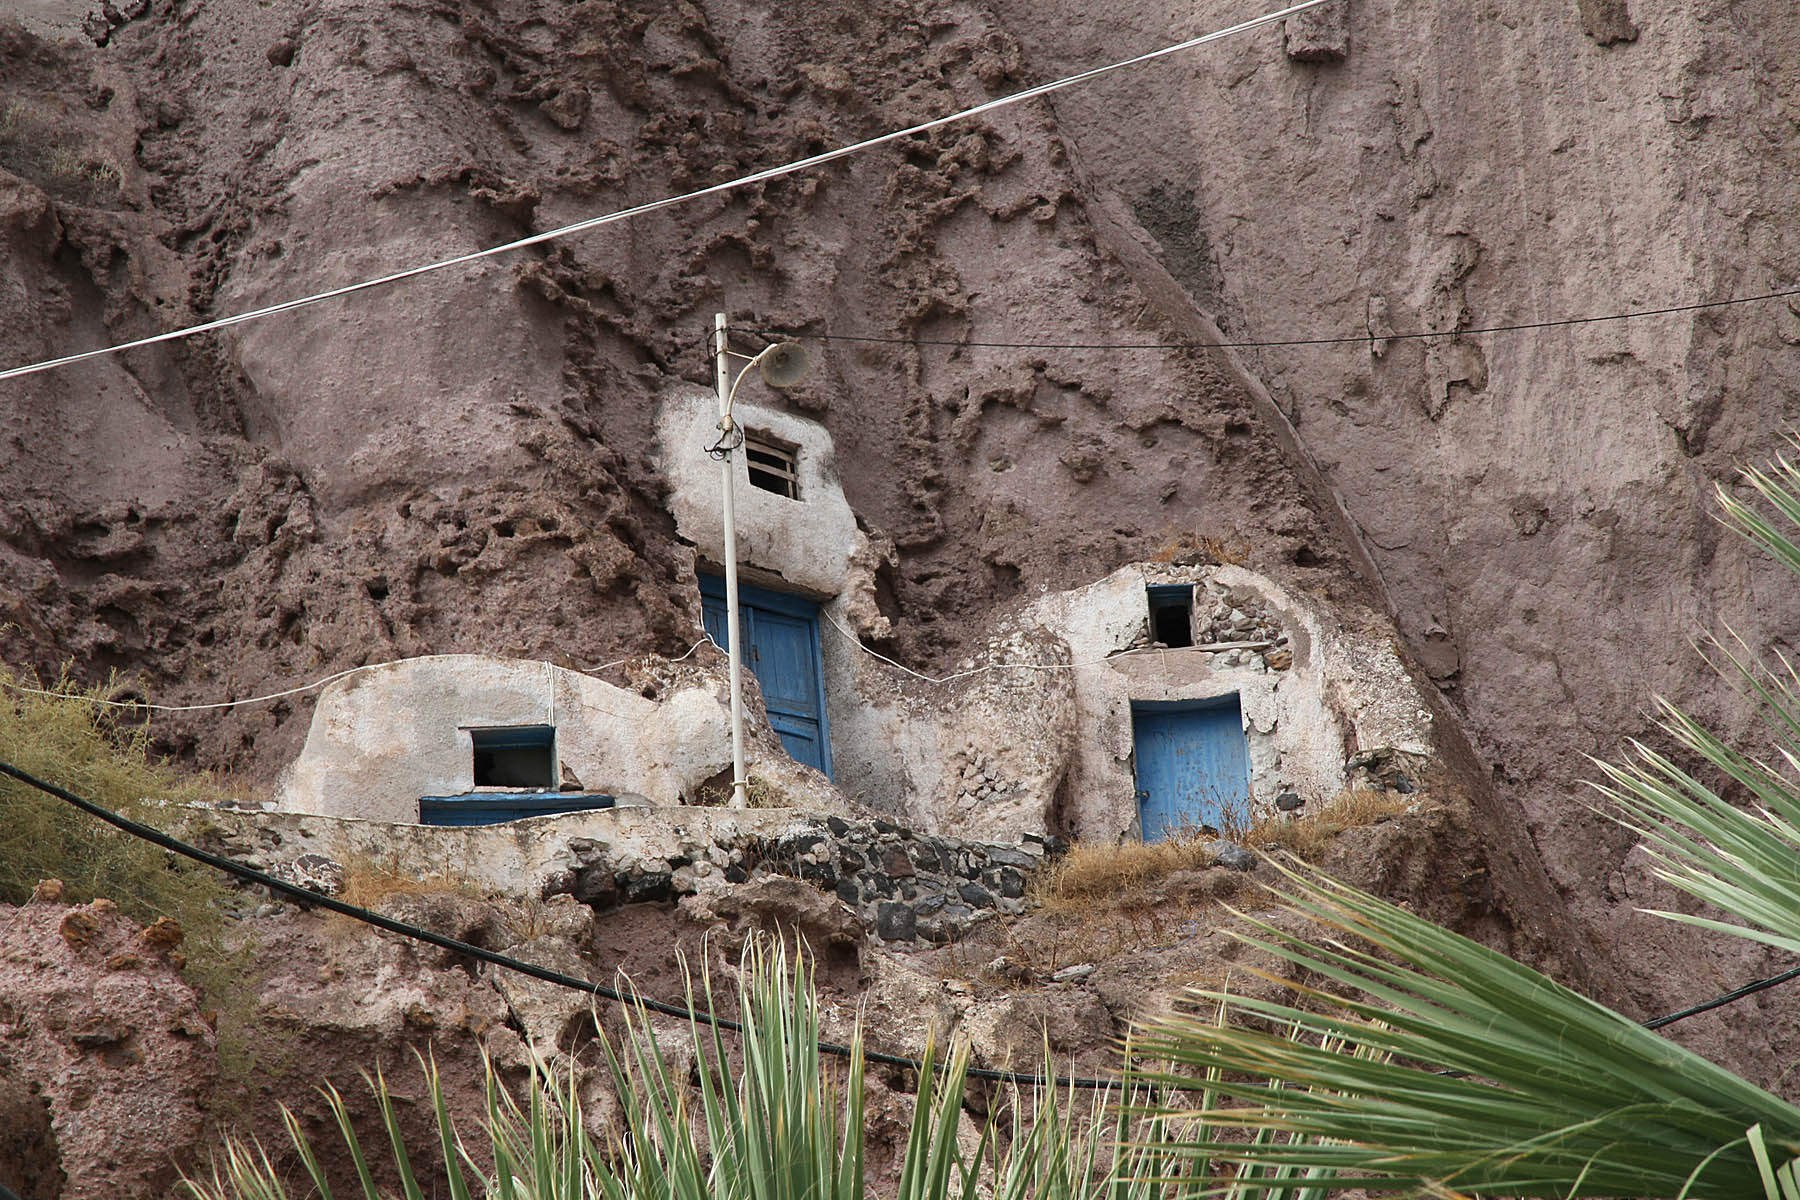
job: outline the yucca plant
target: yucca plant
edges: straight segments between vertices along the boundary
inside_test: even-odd
[[[1778,1162],[1800,1155],[1800,1109],[1504,956],[1340,883],[1288,872],[1282,890],[1290,908],[1336,934],[1312,941],[1250,917],[1244,940],[1287,961],[1295,1004],[1202,993],[1205,1002],[1224,1004],[1237,1019],[1224,1023],[1193,1015],[1168,1017],[1145,1031],[1136,1046],[1145,1059],[1171,1064],[1151,1077],[1169,1086],[1209,1086],[1222,1101],[1190,1112],[1216,1127],[1238,1125],[1269,1135],[1247,1144],[1216,1136],[1191,1140],[1189,1153],[1272,1168],[1304,1170],[1328,1187],[1422,1193],[1441,1186],[1469,1196],[1747,1197],[1760,1188],[1760,1170],[1745,1131],[1759,1124]]]
[[[449,1110],[436,1064],[426,1063],[426,1080],[437,1118],[438,1140],[431,1152],[454,1200],[485,1196],[503,1200],[860,1200],[863,1194],[863,1068],[860,1047],[854,1047],[840,1085],[821,1057],[817,1005],[804,961],[790,965],[783,948],[756,946],[746,953],[739,989],[741,1056],[733,1060],[717,1027],[692,1023],[698,1087],[673,1066],[645,1011],[627,1012],[628,1037],[603,1043],[621,1106],[621,1126],[602,1140],[586,1131],[574,1078],[535,1058],[522,1102],[506,1089],[491,1062],[486,1069],[486,1109],[474,1123],[476,1152]],[[199,1200],[287,1200],[287,1189],[262,1147],[230,1139],[206,1178],[187,1181]],[[403,1196],[423,1200],[413,1154],[405,1144],[387,1083],[378,1073],[371,1082]],[[325,1094],[365,1200],[383,1198],[343,1097],[329,1087]],[[929,1069],[920,1088],[915,1127],[954,1122],[958,1092],[934,1087]],[[286,1115],[287,1132],[312,1187],[329,1200],[332,1183],[293,1115]],[[957,1056],[942,1074],[954,1086],[967,1059]],[[702,1011],[711,1010],[711,986],[702,984]]]
[[[474,1143],[468,1142],[446,1103],[441,1075],[430,1061],[424,1070],[439,1134],[428,1154],[454,1200],[861,1200],[867,1188],[863,1137],[866,1115],[862,1046],[857,1036],[840,1068],[822,1054],[817,1000],[806,961],[779,947],[753,943],[741,966],[738,988],[740,1035],[697,1020],[688,1029],[697,1052],[692,1081],[674,1063],[643,1011],[628,1013],[628,1037],[604,1044],[621,1110],[618,1128],[601,1140],[587,1133],[573,1076],[535,1060],[521,1101],[488,1066],[485,1110],[472,1123]],[[895,1194],[898,1200],[1167,1200],[1199,1193],[1324,1200],[1303,1171],[1196,1161],[1183,1147],[1171,1119],[1138,1117],[1138,1105],[1112,1091],[1081,1093],[1071,1086],[1010,1090],[994,1108],[1012,1113],[1009,1122],[992,1118],[972,1134],[963,1119],[970,1053],[964,1045],[940,1062],[929,1047],[924,1055]],[[187,1181],[196,1200],[287,1200],[314,1195],[331,1200],[333,1180],[291,1112],[284,1121],[308,1189],[293,1193],[263,1146],[228,1140],[205,1178]],[[424,1200],[416,1148],[407,1148],[388,1083],[378,1072],[370,1081],[404,1200]],[[344,1097],[330,1087],[323,1089],[363,1200],[386,1200]],[[711,981],[703,979],[689,1006],[712,1012]]]
[[[1294,1004],[1200,994],[1235,1017],[1224,1024],[1187,1015],[1161,1021],[1140,1040],[1141,1050],[1170,1064],[1155,1077],[1177,1084],[1208,1080],[1228,1102],[1205,1104],[1197,1115],[1247,1126],[1260,1136],[1246,1146],[1214,1137],[1190,1138],[1187,1152],[1266,1167],[1305,1168],[1331,1186],[1408,1193],[1450,1188],[1464,1195],[1749,1197],[1800,1200],[1800,1109],[1515,962],[1341,883],[1288,870],[1280,890],[1289,908],[1327,932],[1310,940],[1254,919],[1244,939],[1285,961]],[[1737,639],[1709,642],[1716,664],[1760,703],[1775,742],[1771,756],[1739,751],[1665,700],[1657,700],[1669,740],[1749,798],[1740,806],[1669,754],[1636,742],[1625,765],[1600,764],[1608,811],[1645,839],[1662,879],[1719,910],[1715,915],[1660,915],[1785,949],[1800,950],[1800,676],[1785,658],[1771,670]],[[1800,576],[1800,468],[1784,457],[1744,476],[1764,507],[1753,507],[1718,489],[1724,521]],[[1332,1042],[1378,1048],[1384,1058],[1357,1060],[1332,1047]],[[1260,1028],[1270,1020],[1303,1032],[1298,1040]]]

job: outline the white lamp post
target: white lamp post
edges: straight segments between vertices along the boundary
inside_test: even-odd
[[[735,466],[731,452],[744,442],[732,416],[732,405],[738,385],[753,366],[760,366],[765,383],[774,387],[788,387],[803,375],[808,364],[804,350],[792,343],[774,343],[752,356],[737,354],[729,350],[727,316],[723,312],[715,316],[715,348],[716,383],[720,412],[719,429],[721,436],[711,451],[721,462],[723,532],[732,747],[732,806],[747,807],[747,775],[744,747],[741,674],[742,670],[734,492]],[[746,360],[734,379],[731,375],[731,358]]]

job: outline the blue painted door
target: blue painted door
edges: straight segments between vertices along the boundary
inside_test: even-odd
[[[1144,843],[1157,842],[1204,825],[1222,829],[1228,817],[1246,818],[1249,813],[1250,781],[1247,745],[1238,698],[1234,696],[1222,700],[1196,704],[1141,703],[1132,705],[1140,824]]]
[[[740,620],[744,639],[742,657],[760,685],[771,724],[791,757],[831,775],[831,760],[822,683],[822,663],[818,624],[818,605],[809,600],[740,584]],[[704,622],[708,635],[722,647],[727,645],[727,615],[723,579],[704,574],[700,578]]]

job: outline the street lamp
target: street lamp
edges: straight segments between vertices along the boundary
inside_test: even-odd
[[[778,388],[790,386],[804,376],[808,363],[804,350],[794,343],[774,343],[754,355],[737,354],[729,349],[726,313],[715,316],[715,356],[720,438],[708,452],[721,461],[725,580],[732,745],[732,804],[736,807],[747,807],[747,779],[743,733],[738,574],[734,502],[734,466],[731,452],[743,443],[742,433],[736,426],[731,412],[736,390],[752,367],[760,367],[765,384]],[[745,362],[733,379],[730,360],[736,358]]]

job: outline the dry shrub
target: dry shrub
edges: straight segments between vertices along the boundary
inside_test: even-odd
[[[1165,563],[1197,557],[1206,562],[1219,565],[1247,565],[1254,547],[1235,528],[1224,535],[1184,532],[1168,536],[1150,557],[1150,561]]]
[[[142,924],[167,915],[181,922],[191,941],[217,929],[224,918],[218,908],[230,893],[218,873],[117,831],[60,800],[6,777],[0,781],[0,903],[24,904],[40,879],[61,878],[70,904],[105,896]],[[161,824],[155,800],[178,803],[224,799],[224,790],[213,778],[177,769],[150,756],[148,726],[130,711],[90,703],[121,691],[119,682],[87,689],[65,675],[49,685],[0,665],[0,759],[108,808],[154,825]]]
[[[1210,836],[1195,832],[1155,843],[1076,843],[1055,863],[1037,873],[1033,881],[1033,900],[1048,909],[1086,907],[1097,901],[1116,901],[1137,890],[1180,871],[1213,866],[1214,856],[1205,848]]]
[[[123,833],[66,803],[8,777],[0,776],[0,903],[23,904],[41,879],[63,880],[63,900],[73,905],[104,897],[142,925],[168,916],[182,927],[183,975],[215,1017],[221,1075],[228,1083],[270,1074],[269,1048],[275,1044],[255,1007],[255,945],[231,915],[256,903],[254,897],[234,890],[222,874]],[[178,769],[151,756],[149,731],[140,711],[95,705],[93,699],[116,698],[125,690],[119,679],[89,689],[65,674],[49,684],[0,664],[0,760],[145,824],[162,827],[167,819],[158,803],[214,802],[230,794],[216,778]]]
[[[1346,829],[1370,825],[1406,812],[1419,797],[1367,788],[1341,790],[1321,805],[1312,806],[1298,815],[1274,814],[1261,818],[1237,837],[1244,845],[1259,851],[1286,851],[1306,861],[1316,861],[1335,836]]]

